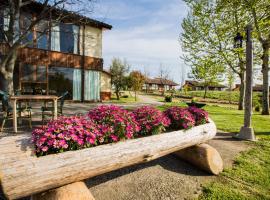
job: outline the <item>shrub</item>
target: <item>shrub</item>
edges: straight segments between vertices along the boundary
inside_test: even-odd
[[[258,112],[260,112],[261,107],[260,104],[257,104],[255,107],[255,111]]]
[[[165,113],[169,118],[171,121],[171,126],[169,126],[173,129],[187,129],[192,128],[195,124],[195,120],[193,116],[187,109],[178,107],[171,107],[166,110]]]
[[[76,116],[72,117],[61,117],[54,121],[49,122],[47,125],[40,129],[35,129],[32,134],[32,141],[36,148],[36,154],[39,156],[62,152],[70,150],[75,150],[93,146],[97,145],[97,136],[99,135],[99,131],[94,123],[88,119],[84,117],[79,117]]]
[[[126,95],[123,95],[122,98],[128,98],[130,96]]]
[[[199,125],[204,124],[209,122],[208,114],[205,110],[198,108],[194,106],[192,106],[188,108],[188,111],[193,114],[193,116],[195,120],[195,125]]]
[[[172,102],[172,96],[165,96],[165,102]]]
[[[107,143],[108,142],[114,141],[115,142],[125,138],[129,139],[133,137],[139,130],[140,132],[140,128],[137,122],[133,113],[122,108],[118,106],[111,105],[107,106],[108,105],[104,105],[93,109],[89,111],[88,115],[91,120],[95,123],[96,123],[99,129],[101,138],[100,136],[99,141],[99,142],[103,143],[103,142]]]
[[[164,113],[157,109],[152,107],[147,106],[143,106],[133,111],[134,114],[136,119],[139,124],[141,129],[139,133],[139,135],[149,135],[158,134],[164,131],[165,131],[165,127],[167,127],[170,125],[170,121],[169,119]]]

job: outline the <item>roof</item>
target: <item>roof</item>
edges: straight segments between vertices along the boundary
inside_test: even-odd
[[[197,87],[204,87],[204,84],[197,81],[190,80],[186,80],[185,84],[187,84]],[[209,87],[224,88],[228,87],[226,86],[221,84],[215,83],[208,86]]]
[[[104,70],[100,71],[110,76],[111,76],[113,75],[109,72],[103,69]]]
[[[152,78],[147,78],[145,81],[146,84],[150,84],[165,85],[173,86],[177,86],[180,85],[172,81],[167,79],[158,78],[150,79]]]
[[[55,8],[53,10],[53,15],[57,16],[60,14],[64,14],[65,16],[65,20],[68,21],[78,21],[78,24],[80,24],[92,26],[98,28],[112,29],[112,26],[106,23],[90,18],[79,14],[74,12],[63,9]],[[42,10],[44,5],[41,3],[36,1],[32,1],[31,3],[25,6],[25,10],[29,12],[29,10],[38,12]]]

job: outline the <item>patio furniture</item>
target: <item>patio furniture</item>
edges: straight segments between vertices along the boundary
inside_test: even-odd
[[[3,114],[3,118],[1,126],[1,128],[0,132],[2,132],[6,121],[8,120],[12,120],[14,116],[13,113],[13,109],[10,104],[9,102],[9,98],[7,94],[5,92],[1,91],[0,90],[0,95],[2,99],[2,106]],[[18,114],[19,118],[24,118],[28,119],[29,123],[29,127],[32,128],[32,118],[31,107],[23,107],[19,106],[15,109]],[[23,111],[24,112],[28,113],[24,116],[22,116]]]
[[[53,95],[20,95],[16,96],[11,96],[10,98],[13,102],[13,108],[16,108],[16,109],[13,109],[13,127],[15,134],[17,131],[17,106],[17,102],[24,101],[43,101],[41,102],[48,101],[53,101],[54,108],[53,111],[53,115],[54,119],[57,119],[57,105],[58,97]]]
[[[60,105],[57,106],[57,114],[59,115],[63,115],[63,109],[64,103],[68,94],[69,94],[67,90],[66,92],[65,92],[59,97],[58,98],[59,102],[60,100]],[[53,116],[53,112],[54,108],[53,107],[43,106],[42,108],[41,106],[42,116],[42,124],[44,124],[45,117],[48,116]]]

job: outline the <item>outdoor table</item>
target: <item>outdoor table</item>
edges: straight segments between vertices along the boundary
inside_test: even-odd
[[[57,104],[58,96],[52,95],[19,95],[17,96],[11,96],[10,98],[13,102],[13,127],[15,134],[17,131],[17,102],[20,101],[53,101],[54,111],[53,119],[57,119]]]

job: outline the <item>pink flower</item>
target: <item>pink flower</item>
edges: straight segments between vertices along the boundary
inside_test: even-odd
[[[117,142],[119,140],[118,137],[112,134],[111,136],[110,134],[111,139],[115,142]]]
[[[44,152],[47,152],[49,148],[47,147],[49,146],[45,146],[40,149]]]

